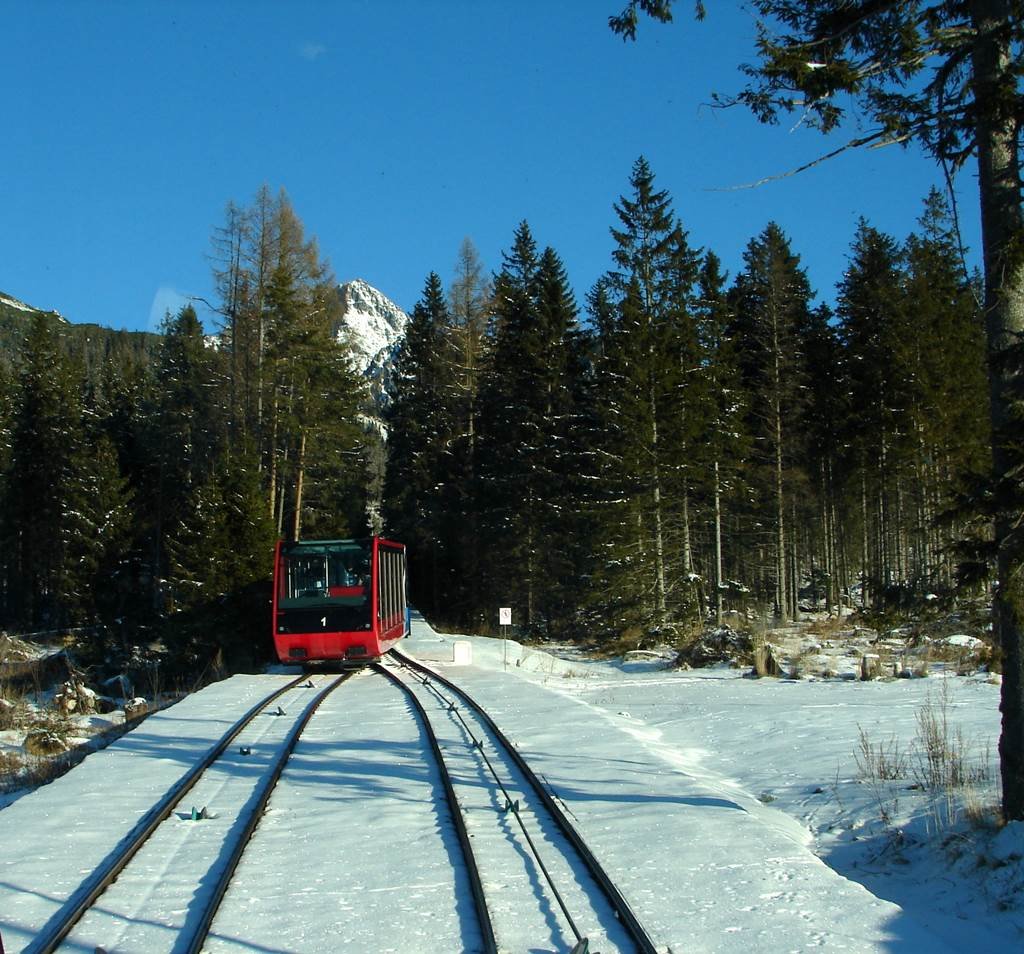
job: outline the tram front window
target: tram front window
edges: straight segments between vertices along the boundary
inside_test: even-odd
[[[359,541],[347,540],[326,542],[296,543],[282,548],[279,575],[278,610],[284,614],[285,629],[280,631],[350,631],[370,628],[369,572],[369,546]]]

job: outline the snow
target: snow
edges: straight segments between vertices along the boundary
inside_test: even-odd
[[[12,308],[30,313],[34,313],[37,309],[33,308],[25,303],[4,294],[0,292],[0,305],[5,305]]]
[[[979,649],[985,646],[984,640],[965,634],[954,634],[937,641],[948,646],[972,649]]]
[[[939,705],[965,737],[994,753],[999,724],[998,688],[982,675],[865,682],[838,679],[754,680],[733,669],[675,670],[654,655],[617,663],[568,660],[498,639],[443,636],[418,619],[402,649],[436,667],[476,696],[545,780],[663,950],[747,954],[754,951],[928,952],[1020,946],[1024,929],[1024,826],[974,827],[904,781],[869,783],[859,777],[855,754],[862,731],[877,743],[896,738],[910,747],[923,708]],[[300,741],[213,926],[207,950],[452,952],[478,949],[468,888],[420,730],[396,690],[368,671],[349,681],[325,702]],[[153,804],[254,700],[288,678],[283,672],[232,677],[146,719],[137,728],[62,777],[0,810],[0,931],[7,954],[20,950]],[[230,799],[213,783],[199,800],[217,817],[198,822],[178,820],[145,881],[104,898],[107,922],[88,941],[126,952],[170,949],[166,943],[130,941],[153,909],[181,921],[198,901],[210,862],[201,843],[231,825]],[[555,927],[528,946],[536,952],[569,949]],[[146,908],[162,880],[185,891]],[[220,781],[238,782],[238,757]]]

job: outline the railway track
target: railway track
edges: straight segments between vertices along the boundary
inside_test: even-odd
[[[546,949],[548,944],[572,954],[627,952],[654,954],[658,950],[629,905],[551,794],[482,707],[453,683],[423,665],[393,650],[385,663],[374,667],[406,693],[420,716],[441,769],[448,801],[473,885],[473,893],[484,949],[489,952]]]
[[[192,954],[201,950],[214,915],[241,856],[301,732],[323,700],[352,674],[331,678],[301,676],[266,697],[246,712],[208,753],[146,815],[25,948],[26,954],[47,954],[61,949],[99,951],[110,945],[122,950],[172,950]],[[188,858],[181,878],[175,876],[174,859]],[[194,870],[204,863],[206,873],[197,886]],[[219,825],[202,825],[214,817],[222,819]],[[207,812],[207,804],[216,804],[216,817]]]
[[[376,668],[389,682],[367,673],[315,720],[288,770],[288,798],[267,803],[307,723],[333,690],[349,677],[301,676],[254,704],[145,816],[51,917],[23,952],[168,950],[180,954],[227,950],[272,942],[280,950],[364,950],[384,922],[390,924],[388,937],[405,936],[424,950],[557,951],[590,954],[657,950],[625,901],[554,800],[487,714],[459,688],[425,667],[396,653]],[[289,832],[314,820],[335,847],[328,856],[340,863],[316,869],[317,891],[308,891],[312,878],[280,878]],[[408,858],[419,877],[394,868],[395,843],[376,856],[374,839],[397,837],[396,817],[416,849]],[[272,839],[249,840],[266,810],[274,816]],[[276,916],[274,927],[253,916],[253,901]],[[303,919],[301,904],[319,898],[312,923]],[[360,850],[359,827],[369,813],[374,821]],[[409,708],[395,706],[389,684],[399,686]],[[388,904],[365,909],[358,899],[377,896]],[[330,925],[322,921],[325,903],[336,912]],[[442,835],[438,848],[428,848],[433,829]],[[333,815],[319,814],[328,803]]]

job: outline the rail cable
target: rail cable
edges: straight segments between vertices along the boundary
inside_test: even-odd
[[[423,705],[413,691],[397,676],[378,663],[374,663],[373,669],[384,676],[401,690],[413,705],[432,750],[440,775],[451,817],[467,868],[478,921],[486,954],[498,954],[498,947],[490,914],[485,898],[482,879],[476,861],[465,820],[459,805],[452,780],[435,733]]]
[[[433,684],[430,677],[416,671],[414,667],[406,665],[402,656],[402,664],[425,689],[435,696],[448,712],[456,717],[481,757],[505,800],[505,812],[513,815],[533,857],[576,940],[571,954],[586,954],[589,948],[588,941],[579,930],[559,890],[523,820],[518,800],[514,799],[501,779],[485,749],[483,739],[479,738],[464,718],[458,705],[439,691]]]
[[[63,907],[56,912],[42,928],[37,936],[24,950],[23,954],[52,954],[96,900],[116,879],[158,827],[169,817],[174,808],[197,783],[201,777],[224,753],[234,740],[265,708],[282,695],[306,681],[308,676],[302,675],[278,689],[250,708],[221,738],[205,757],[195,764],[136,825],[106,862],[92,874],[91,880],[84,882]]]
[[[437,690],[433,682],[443,685],[466,703],[503,747],[575,850],[604,894],[620,922],[624,925],[641,954],[659,954],[658,949],[627,901],[566,815],[532,769],[482,706],[457,685],[421,663],[408,657],[395,648],[388,654],[404,667],[412,671],[423,685],[437,697],[466,726],[457,705]],[[474,738],[475,743],[483,755],[482,744]],[[518,805],[511,806],[518,820]],[[577,945],[572,954],[587,948]],[[579,934],[569,920],[578,939]]]

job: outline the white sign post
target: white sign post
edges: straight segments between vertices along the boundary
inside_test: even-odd
[[[512,625],[512,611],[510,607],[499,608],[499,627],[500,625],[503,641],[503,668],[507,671],[507,629]]]

